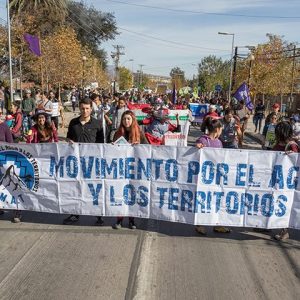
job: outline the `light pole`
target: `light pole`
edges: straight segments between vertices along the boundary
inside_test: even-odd
[[[222,32],[218,32],[219,35],[231,35],[232,37],[232,47],[231,58],[230,75],[230,81],[229,86],[228,97],[229,103],[231,99],[232,80],[233,70],[233,64],[234,48],[234,39],[235,35],[234,33]]]
[[[251,53],[249,56],[249,67],[248,82],[248,87],[250,91],[250,84],[251,74],[252,64],[255,58],[253,54]]]

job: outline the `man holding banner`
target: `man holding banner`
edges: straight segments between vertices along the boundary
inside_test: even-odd
[[[79,103],[79,107],[81,114],[80,116],[71,120],[68,129],[67,136],[67,140],[71,143],[104,143],[103,129],[101,127],[99,122],[91,116],[92,110],[92,100],[85,98]],[[71,215],[65,219],[64,218],[63,225],[70,225],[75,223],[79,221],[79,215]],[[101,216],[98,215],[96,225],[103,226],[104,222]]]

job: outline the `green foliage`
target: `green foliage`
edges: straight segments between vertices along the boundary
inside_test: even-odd
[[[128,69],[124,67],[120,67],[119,70],[119,86],[121,90],[125,90],[129,89],[132,85],[132,80],[133,80],[131,71]]]
[[[223,87],[223,91],[227,89],[229,85],[230,71],[230,61],[222,61],[222,59],[217,57],[213,55],[211,55],[202,59],[198,66],[199,78],[199,84],[202,91],[209,92],[214,91],[216,85],[219,84]]]
[[[174,67],[170,72],[170,75],[172,79],[172,87],[175,83],[176,89],[180,89],[181,87],[185,86],[186,82],[185,77],[185,72],[178,67]]]
[[[117,29],[115,18],[112,13],[107,13],[97,10],[92,7],[88,7],[83,1],[79,2],[71,1],[68,4],[67,10],[68,14],[66,18],[66,22],[76,30],[78,40],[83,44],[81,45],[87,46],[91,50],[93,55],[103,61],[104,68],[106,64],[106,54],[104,50],[99,48],[102,42],[113,39],[118,34]]]

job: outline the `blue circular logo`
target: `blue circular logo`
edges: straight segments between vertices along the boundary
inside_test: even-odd
[[[5,187],[10,187],[10,189],[15,190],[22,189],[26,188],[30,190],[33,190],[35,183],[35,172],[34,167],[28,157],[21,153],[17,151],[13,151],[9,150],[10,151],[0,151],[0,185],[3,185]]]

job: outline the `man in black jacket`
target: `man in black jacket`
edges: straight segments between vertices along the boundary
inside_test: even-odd
[[[92,110],[92,102],[90,99],[86,98],[79,103],[79,107],[81,114],[80,116],[71,120],[69,126],[67,136],[67,140],[71,143],[104,143],[103,131],[101,127],[99,122],[91,116]],[[73,224],[79,221],[79,215],[71,215],[65,219],[62,224],[69,225]],[[96,224],[100,226],[104,224],[102,217],[98,216]]]

